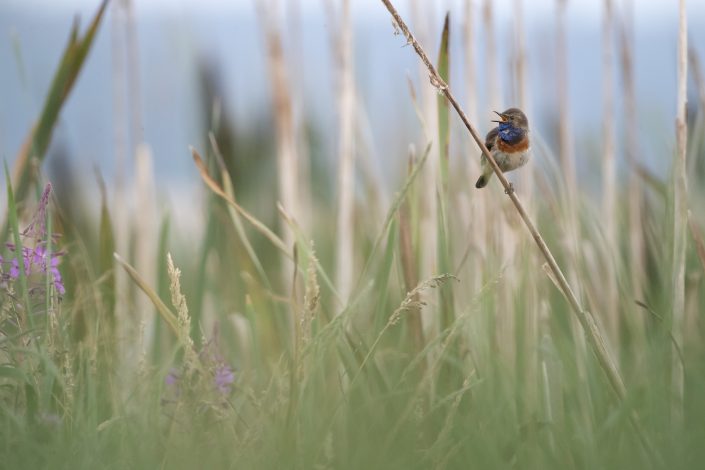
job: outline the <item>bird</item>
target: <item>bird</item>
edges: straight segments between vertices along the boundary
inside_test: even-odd
[[[485,144],[502,172],[508,172],[525,165],[529,158],[531,150],[530,146],[528,121],[525,114],[519,108],[510,108],[501,113],[494,111],[501,119],[491,121],[499,124],[486,135]],[[485,187],[493,174],[493,169],[483,153],[481,161],[482,174],[477,181],[475,187],[479,189]]]

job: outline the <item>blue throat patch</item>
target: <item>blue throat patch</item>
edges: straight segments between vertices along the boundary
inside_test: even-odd
[[[509,122],[501,122],[498,127],[499,129],[499,135],[502,140],[507,143],[512,144],[516,144],[521,141],[525,134],[525,133],[522,129],[515,127]]]

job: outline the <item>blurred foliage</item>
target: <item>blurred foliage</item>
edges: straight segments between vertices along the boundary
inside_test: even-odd
[[[205,225],[201,240],[189,240],[175,231],[170,214],[159,214],[157,233],[145,233],[136,214],[118,221],[99,177],[99,217],[92,218],[83,198],[94,185],[84,172],[54,175],[62,197],[53,200],[48,216],[66,254],[61,269],[68,290],[52,314],[36,312],[29,326],[11,314],[29,310],[22,279],[0,285],[0,468],[538,468],[696,468],[705,458],[705,400],[704,259],[697,256],[703,238],[702,209],[693,203],[686,273],[686,330],[676,347],[669,317],[672,246],[669,195],[644,179],[641,187],[644,219],[635,227],[628,221],[625,188],[620,189],[617,246],[606,247],[601,216],[589,196],[579,196],[577,260],[567,247],[561,204],[567,194],[554,168],[537,178],[536,222],[561,265],[574,263],[584,302],[605,328],[604,268],[614,262],[618,276],[620,330],[607,332],[628,386],[627,401],[618,403],[593,355],[588,351],[566,301],[545,273],[532,241],[494,185],[485,190],[495,212],[478,221],[468,200],[478,197],[457,165],[441,151],[441,162],[429,160],[430,146],[411,160],[388,207],[374,208],[368,194],[358,194],[354,240],[362,271],[350,301],[342,304],[328,274],[333,263],[335,191],[320,137],[329,129],[304,129],[310,150],[315,220],[308,232],[276,213],[276,166],[271,125],[266,119],[246,133],[224,111],[212,113],[220,90],[215,69],[201,69],[203,92],[203,156],[193,174],[210,178],[202,212],[192,222]],[[429,164],[443,168],[440,217],[429,225],[438,238],[436,247],[425,242],[423,174]],[[643,298],[634,298],[628,271],[631,237],[635,230],[644,240]],[[702,162],[705,109],[698,109],[691,121],[690,163],[698,169]],[[8,229],[1,237],[16,243],[23,225],[9,180]],[[154,242],[144,265],[154,264],[154,280],[134,268],[138,243]],[[673,399],[673,360],[682,361],[685,371],[683,403]],[[635,412],[653,448],[646,452],[628,419]],[[277,235],[284,226],[294,227],[296,247],[283,246]],[[693,202],[705,183],[704,171],[690,172]],[[420,257],[428,249],[437,254],[439,264],[422,271]],[[120,240],[129,242],[118,266],[113,261]],[[447,141],[451,125],[442,123],[438,140]],[[74,60],[69,76],[77,76],[82,60]],[[387,213],[381,225],[371,213]],[[670,179],[655,181],[670,190]],[[169,252],[177,266],[166,267]],[[151,304],[139,303],[147,291]],[[421,316],[426,328],[417,331]]]

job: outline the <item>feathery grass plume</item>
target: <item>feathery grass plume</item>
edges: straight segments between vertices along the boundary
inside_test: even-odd
[[[392,327],[398,323],[401,318],[403,313],[417,309],[426,305],[426,302],[420,300],[420,293],[425,290],[438,288],[451,279],[458,279],[453,275],[447,273],[432,277],[423,281],[411,291],[408,293],[399,306],[389,317],[388,321],[380,331],[372,345],[369,348],[356,373],[351,380],[350,387],[357,381],[367,364],[376,352],[377,347],[386,332]]]
[[[388,326],[393,326],[399,321],[403,313],[407,312],[425,305],[427,304],[419,299],[420,293],[430,288],[433,289],[437,288],[441,286],[451,279],[455,280],[459,282],[458,278],[451,274],[446,273],[432,277],[421,282],[413,289],[407,293],[404,299],[396,310],[392,314],[389,318],[388,322]]]
[[[177,320],[179,327],[178,335],[180,340],[186,349],[186,354],[189,359],[194,359],[188,355],[195,355],[194,343],[191,337],[191,318],[189,314],[185,297],[181,291],[180,279],[181,273],[180,269],[174,265],[171,254],[167,252],[167,270],[170,283],[170,289],[172,305],[176,308],[177,314]]]
[[[309,260],[306,272],[306,277],[304,297],[304,307],[303,314],[301,318],[301,323],[302,339],[304,347],[311,341],[312,335],[311,327],[320,301],[320,287],[317,280],[317,273],[316,266],[318,263],[313,245],[313,241],[311,241],[311,251],[309,256]]]

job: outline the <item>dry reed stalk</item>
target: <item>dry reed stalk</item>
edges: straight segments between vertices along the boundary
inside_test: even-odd
[[[705,113],[705,78],[701,69],[697,53],[694,48],[689,48],[689,60],[690,68],[696,88],[698,94],[698,98],[700,102],[699,105],[701,109],[701,113]]]
[[[483,7],[483,23],[485,27],[485,34],[484,34],[486,49],[484,60],[486,67],[486,85],[488,92],[488,103],[486,103],[486,108],[496,110],[501,106],[502,101],[502,97],[500,93],[500,78],[497,56],[498,58],[494,21],[493,0],[485,0]]]
[[[313,208],[313,201],[311,181],[311,148],[306,128],[305,79],[305,72],[309,70],[304,51],[301,6],[301,0],[290,0],[286,2],[286,16],[288,23],[289,33],[286,41],[288,46],[287,65],[290,72],[290,86],[291,92],[293,124],[298,152],[298,195],[301,208]],[[299,223],[307,231],[314,226],[314,210],[301,210]]]
[[[417,266],[413,248],[412,220],[411,209],[411,202],[407,198],[399,209],[399,239],[400,259],[402,266],[402,273],[406,292],[410,292],[419,282],[417,271]],[[408,317],[409,328],[413,344],[418,352],[422,351],[425,344],[421,319],[421,308],[414,307],[409,310]],[[410,175],[414,168],[415,154],[411,146],[409,155],[408,174]],[[413,301],[418,302],[418,295]]]
[[[473,0],[465,0],[465,19],[463,27],[463,38],[465,55],[464,66],[464,79],[466,94],[466,107],[471,122],[478,122],[478,100],[480,95],[479,90],[476,56],[477,48],[477,34],[475,26],[479,24]],[[467,210],[461,210],[460,213],[463,217],[463,221],[468,233],[472,233],[480,235],[487,233],[487,220],[486,211],[487,206],[486,195],[482,193],[473,192],[472,186],[468,184]],[[462,160],[466,161],[467,175],[467,181],[474,181],[480,172],[480,152],[472,144],[468,150],[468,158]],[[469,281],[473,283],[473,292],[479,289],[482,284],[482,276],[475,275],[475,270],[470,270],[467,277]],[[483,251],[485,244],[481,243],[478,258],[474,263],[482,263]]]
[[[476,54],[476,44],[475,17],[473,0],[465,0],[465,18],[463,28],[463,37],[465,56],[465,60],[464,64],[465,68],[464,79],[466,94],[466,106],[469,118],[473,121],[477,121],[478,103],[478,92]],[[470,180],[477,174],[472,173]]]
[[[298,220],[301,214],[299,183],[299,158],[296,143],[291,94],[281,35],[277,29],[275,16],[278,9],[274,8],[274,2],[255,2],[265,38],[267,53],[267,62],[273,99],[273,111],[276,129],[277,143],[278,197],[286,211]],[[282,228],[282,236],[285,246],[290,247],[294,242],[294,233],[284,224]],[[282,271],[288,278],[290,270],[284,268]]]
[[[128,164],[131,145],[129,141],[127,105],[128,101],[128,83],[126,75],[125,30],[125,11],[122,1],[117,1],[112,4],[111,42],[112,76],[113,108],[113,144],[115,159],[114,186],[114,198],[111,212],[114,222],[114,229],[115,251],[122,253],[127,253],[129,236],[128,212],[126,182],[128,178]],[[128,283],[127,274],[121,270],[115,270],[115,291],[116,298],[126,300],[128,296]],[[115,314],[117,318],[126,318],[127,302],[122,301],[115,304]],[[118,322],[117,325],[130,323],[128,322]]]
[[[141,113],[141,100],[139,60],[139,47],[133,0],[123,0],[126,17],[125,29],[126,27],[126,39],[128,94],[130,110],[130,126],[131,140],[133,144],[133,152],[137,152],[137,148],[143,141],[143,129]]]
[[[686,157],[687,151],[687,127],[686,116],[687,94],[688,43],[687,32],[687,16],[685,0],[679,0],[679,17],[677,59],[677,108],[675,121],[677,150],[674,161],[673,180],[674,195],[673,258],[672,285],[673,295],[671,330],[676,344],[683,344],[684,331],[683,333],[685,304],[685,267],[687,218],[687,197]],[[672,417],[678,425],[682,424],[683,416],[684,370],[681,362],[674,347],[672,355]]]
[[[522,280],[516,279],[516,288],[523,287],[523,292],[516,294],[523,299],[525,307],[517,319],[516,329],[520,332],[513,341],[517,346],[516,358],[517,362],[517,377],[520,382],[519,386],[526,392],[522,394],[523,403],[517,405],[535,403],[539,401],[541,380],[539,370],[539,358],[537,353],[540,339],[539,324],[539,296],[536,276],[524,276]],[[516,95],[516,105],[529,117],[529,121],[533,122],[532,108],[528,92],[526,35],[524,24],[524,0],[514,0],[513,10],[514,24],[513,32],[514,50],[514,87]],[[535,165],[529,165],[517,175],[522,194],[526,202],[526,210],[530,217],[535,217],[536,211],[534,200],[534,171]],[[529,263],[533,254],[526,250],[522,250],[522,263]],[[530,407],[526,407],[522,417],[525,421],[531,418],[528,414]],[[520,337],[520,341],[515,340]]]
[[[436,223],[438,210],[436,192],[436,182],[438,174],[438,165],[430,164],[422,168],[419,199],[420,205],[420,232],[419,237],[425,241],[419,247],[419,277],[424,278],[431,276],[437,263],[437,236]],[[422,116],[427,128],[428,136],[438,136],[438,122],[436,94],[427,87],[419,86],[419,102]],[[432,2],[413,0],[410,2],[412,18],[418,29],[420,37],[426,42],[432,37],[437,37],[430,29],[429,25],[433,25]],[[439,145],[433,145],[428,159],[433,162],[439,160]],[[419,65],[419,77],[425,77],[424,65]],[[426,314],[428,309],[422,309]]]
[[[338,200],[336,246],[336,285],[345,304],[352,290],[354,261],[353,253],[354,231],[355,155],[354,128],[355,116],[355,94],[353,56],[352,23],[350,8],[350,0],[342,0],[342,8],[339,15],[339,22],[331,17],[332,24],[338,24],[338,35],[335,42],[336,46],[335,57],[338,64],[338,108],[339,113],[338,184],[339,191]]]
[[[689,69],[692,75],[694,85],[697,92],[698,102],[696,106],[696,116],[693,126],[694,132],[691,141],[691,152],[695,149],[700,148],[705,138],[702,132],[699,132],[700,129],[705,129],[705,78],[703,75],[696,50],[691,47],[688,54],[689,60]],[[691,158],[690,163],[690,167],[685,171],[695,171],[694,167],[697,163],[696,158]]]
[[[556,82],[559,110],[559,156],[565,184],[569,194],[571,211],[575,207],[576,187],[575,161],[570,113],[568,79],[566,21],[567,0],[557,0],[556,45]]]
[[[129,113],[130,147],[129,151],[135,163],[135,176],[137,183],[135,187],[135,201],[138,212],[138,224],[140,236],[136,237],[136,264],[138,269],[153,278],[155,274],[154,263],[149,260],[149,253],[153,252],[153,244],[156,240],[154,221],[156,214],[154,189],[155,185],[151,149],[144,143],[141,110],[141,97],[139,75],[139,48],[133,0],[122,0],[125,14],[126,68],[127,94]]]
[[[154,183],[151,156],[147,148],[142,146],[141,96],[139,82],[139,49],[133,0],[114,1],[112,28],[114,131],[114,138],[116,151],[115,196],[113,204],[115,250],[128,254],[132,230],[137,229],[140,235],[135,238],[134,259],[138,271],[145,273],[148,280],[153,281],[155,274],[155,267],[148,254],[152,252],[155,239],[153,193]],[[151,308],[148,301],[139,295],[131,299],[139,316],[139,321],[118,321],[118,325],[123,325],[120,337],[135,338],[138,344],[125,344],[125,353],[120,355],[125,361],[124,367],[129,370],[139,358],[139,348],[135,347],[144,339],[139,337],[138,326],[143,322],[147,322],[146,334],[150,335],[155,323],[147,311]],[[134,292],[132,284],[128,282],[127,274],[118,269],[115,280],[116,297],[123,300],[116,303],[116,318],[126,319],[129,314],[126,299],[130,299]],[[130,214],[137,208],[137,228],[130,221]],[[131,180],[136,184],[130,185]]]
[[[138,233],[134,242],[134,263],[135,267],[151,285],[156,285],[157,275],[156,268],[152,254],[157,252],[158,229],[157,224],[159,218],[157,214],[153,160],[151,150],[147,144],[140,144],[137,148],[135,154],[135,175],[134,200],[136,204],[136,225],[135,229]],[[151,314],[148,299],[140,296],[134,300],[141,320],[147,323],[145,342],[153,336],[153,330],[155,326],[155,318]]]
[[[397,11],[390,0],[381,0],[393,18],[395,25],[400,29],[407,41],[411,45],[426,67],[430,75],[432,85],[446,97],[473,138],[491,166],[515,207],[518,214],[531,234],[545,259],[551,272],[555,277],[559,287],[578,319],[599,363],[619,401],[623,403],[626,398],[627,392],[622,377],[605,344],[604,339],[592,315],[587,311],[583,309],[543,238],[536,228],[502,172],[477,131],[470,122],[446,83],[441,78],[425,52]],[[637,417],[634,413],[630,413],[630,419],[644,448],[649,454],[653,452],[646,437],[643,433]]]
[[[619,321],[617,305],[617,281],[615,261],[618,255],[616,197],[615,116],[614,101],[613,33],[614,25],[612,0],[604,0],[602,41],[603,69],[603,119],[602,140],[603,144],[602,165],[602,185],[603,189],[602,210],[606,243],[605,260],[606,277],[602,279],[605,292],[603,307],[609,334],[614,344],[618,344],[619,334]]]
[[[624,96],[625,131],[625,156],[631,170],[627,182],[628,228],[629,254],[629,270],[631,282],[631,292],[634,299],[641,299],[645,268],[644,243],[642,220],[643,193],[639,174],[636,170],[639,166],[638,158],[640,154],[638,134],[638,115],[636,107],[636,92],[633,61],[633,0],[627,0],[625,5],[624,18],[620,33],[621,46],[622,95]],[[645,340],[643,316],[630,315],[630,326],[640,332],[634,336]]]
[[[115,156],[115,184],[116,196],[123,195],[126,177],[126,167],[128,158],[127,113],[126,109],[127,97],[127,81],[125,76],[126,64],[126,57],[124,51],[124,10],[121,1],[114,1],[112,7],[111,44],[113,103],[113,126],[114,140],[113,145]],[[121,197],[120,203],[116,205],[115,209],[125,206]],[[113,214],[117,215],[115,210]]]
[[[503,203],[501,198],[492,197],[489,191],[481,191],[481,202],[485,209],[485,239],[488,246],[486,262],[493,262],[503,267],[507,265],[512,257],[516,248],[517,240],[513,232],[503,216]],[[504,109],[498,58],[499,56],[496,38],[494,10],[494,2],[490,0],[485,0],[482,9],[482,22],[485,28],[484,32],[485,54],[484,59],[485,69],[486,109],[500,111]],[[513,327],[513,317],[506,315],[491,319],[488,325],[488,334],[492,336],[493,345],[492,350],[496,349],[504,356],[502,360],[511,363],[513,354],[510,350],[514,344],[512,331]],[[508,288],[495,293],[499,309],[503,311],[509,311],[512,303],[511,294],[511,286],[513,277],[509,275],[504,278]],[[497,345],[504,345],[500,349]]]
[[[578,215],[578,193],[575,163],[574,142],[571,122],[568,78],[566,20],[566,13],[568,0],[557,0],[556,39],[556,71],[559,125],[558,131],[559,143],[559,157],[567,199],[563,205],[562,223],[565,229],[564,242],[569,261],[567,271],[570,284],[577,286],[576,298],[583,298],[582,289],[579,280],[580,229]],[[576,364],[578,375],[582,381],[587,381],[587,372],[586,365],[587,347],[584,335],[580,334],[580,326],[576,322],[572,322],[573,335],[575,339],[576,355],[578,359]],[[579,397],[587,405],[590,401],[590,390],[586,388],[580,390]],[[584,415],[585,425],[591,425],[590,417]],[[590,409],[583,405],[582,410]]]
[[[475,37],[476,33],[475,26],[476,22],[475,17],[474,6],[472,0],[465,0],[465,6],[463,30],[463,42],[465,55],[464,60],[464,79],[466,96],[465,100],[469,118],[472,122],[476,122],[478,117],[478,88],[477,77],[476,48],[477,42]],[[467,180],[471,181],[476,178],[480,170],[479,159],[479,153],[475,147],[471,146],[469,150],[470,158],[466,159],[467,175]],[[481,218],[479,216],[476,222],[480,222]]]
[[[513,30],[514,34],[514,88],[516,91],[516,106],[523,110],[528,117],[530,122],[532,121],[532,110],[528,92],[527,67],[527,59],[526,37],[523,18],[523,6],[524,0],[514,0],[513,10],[514,26]],[[531,202],[533,193],[533,166],[530,166],[522,171],[518,176],[522,193],[527,201],[527,209],[531,215],[534,213]]]

